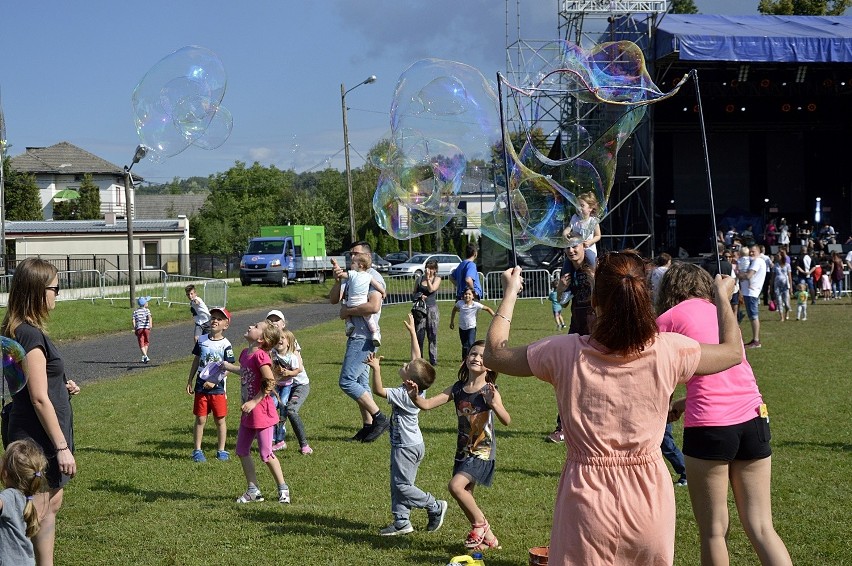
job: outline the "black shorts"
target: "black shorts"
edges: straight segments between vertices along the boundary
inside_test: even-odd
[[[751,420],[736,425],[720,426],[686,427],[683,434],[683,454],[697,459],[726,461],[739,460],[746,461],[766,458],[771,455],[771,449],[769,444],[771,437],[768,419],[757,416]]]

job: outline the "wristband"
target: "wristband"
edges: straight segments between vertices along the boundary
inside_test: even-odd
[[[511,323],[511,319],[499,313],[495,313],[495,316],[498,317],[502,318],[508,322],[509,323]]]
[[[66,443],[66,445],[64,447],[60,448],[55,448],[56,452],[67,450],[70,450]]]

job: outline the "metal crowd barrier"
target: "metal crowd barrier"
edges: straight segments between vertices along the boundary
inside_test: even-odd
[[[227,305],[227,282],[220,279],[207,279],[198,277],[179,275],[167,275],[163,300],[170,308],[173,304],[184,305],[190,305],[185,292],[185,287],[190,284],[195,285],[197,295],[203,300],[208,307]]]
[[[417,277],[413,275],[396,275],[392,276],[383,276],[386,286],[387,295],[383,304],[388,305],[407,303],[413,301],[413,295],[414,287]],[[456,298],[456,290],[451,278],[448,276],[442,276],[442,280],[439,288],[437,292],[436,300],[441,301],[450,301],[455,302]],[[480,285],[483,285],[483,273],[478,273]]]
[[[522,274],[524,282],[523,289],[519,297],[521,299],[537,299],[542,300],[547,298],[549,294],[552,277],[551,273],[543,269],[536,269],[532,270],[524,270]],[[483,288],[485,296],[484,298],[489,300],[498,301],[502,296],[502,271],[496,271],[486,274]]]
[[[184,290],[186,285],[191,283],[195,285],[199,296],[210,306],[227,306],[227,282],[220,279],[211,279],[167,274],[164,270],[136,270],[135,275],[137,297],[146,296],[157,303],[166,302],[169,306],[174,303],[189,305]],[[96,270],[58,271],[59,286],[61,290],[57,300],[61,301],[102,299],[112,301],[129,301],[129,276],[127,270],[107,270],[101,273]],[[7,307],[9,290],[13,275],[0,276],[0,307]]]

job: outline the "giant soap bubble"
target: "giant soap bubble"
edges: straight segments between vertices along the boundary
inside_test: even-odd
[[[26,354],[21,344],[10,338],[4,336],[0,338],[0,347],[2,353],[3,376],[5,383],[5,389],[10,395],[14,395],[23,389],[26,384],[25,360]]]
[[[373,203],[379,224],[398,239],[438,231],[457,214],[459,187],[467,183],[473,171],[503,158],[503,138],[518,143],[505,148],[506,166],[493,167],[494,189],[488,195],[494,206],[482,208],[481,233],[508,248],[525,250],[537,245],[560,247],[590,238],[605,211],[614,179],[618,151],[644,118],[646,106],[674,95],[686,79],[686,75],[669,93],[660,92],[648,75],[641,50],[631,42],[610,42],[585,50],[564,40],[547,44],[538,53],[518,86],[502,80],[508,107],[519,127],[514,133],[499,119],[499,105],[493,89],[478,71],[460,63],[434,60],[419,61],[400,76],[391,111],[392,134],[387,153],[377,163],[382,171]],[[594,116],[594,124],[579,112],[573,119],[561,118],[558,130],[541,132],[546,119],[542,100],[555,97],[572,97],[576,104],[599,104],[605,109]],[[590,218],[581,219],[579,199],[591,200],[599,204]],[[552,148],[546,155],[538,145]]]
[[[391,133],[385,151],[372,161],[382,171],[372,205],[379,225],[396,238],[406,239],[438,231],[460,212],[458,208],[460,188],[466,171],[472,164],[489,162],[499,145],[500,133],[497,99],[493,86],[474,68],[457,62],[427,58],[414,64],[399,77],[391,108]]]
[[[216,54],[206,48],[198,46],[188,46],[177,50],[162,59],[149,70],[136,86],[131,97],[137,132],[143,144],[149,148],[148,157],[155,161],[176,155],[192,145],[205,149],[214,149],[222,145],[230,135],[233,122],[231,114],[221,103],[225,93],[227,81],[224,67]]]

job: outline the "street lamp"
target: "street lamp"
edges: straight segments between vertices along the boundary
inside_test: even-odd
[[[345,163],[347,180],[351,243],[356,242],[356,235],[352,184],[350,162],[347,113],[347,109],[345,100],[346,94],[359,87],[365,84],[371,84],[377,80],[376,75],[371,75],[359,84],[347,90],[342,82],[340,87],[343,123],[344,143]]]
[[[131,208],[131,189],[133,182],[131,171],[132,167],[147,155],[148,149],[149,148],[141,144],[137,146],[131,165],[124,167],[125,179],[124,177],[125,190],[126,216],[128,251],[128,266],[130,305],[131,309],[134,309],[135,293],[135,280],[133,250],[133,228]]]

